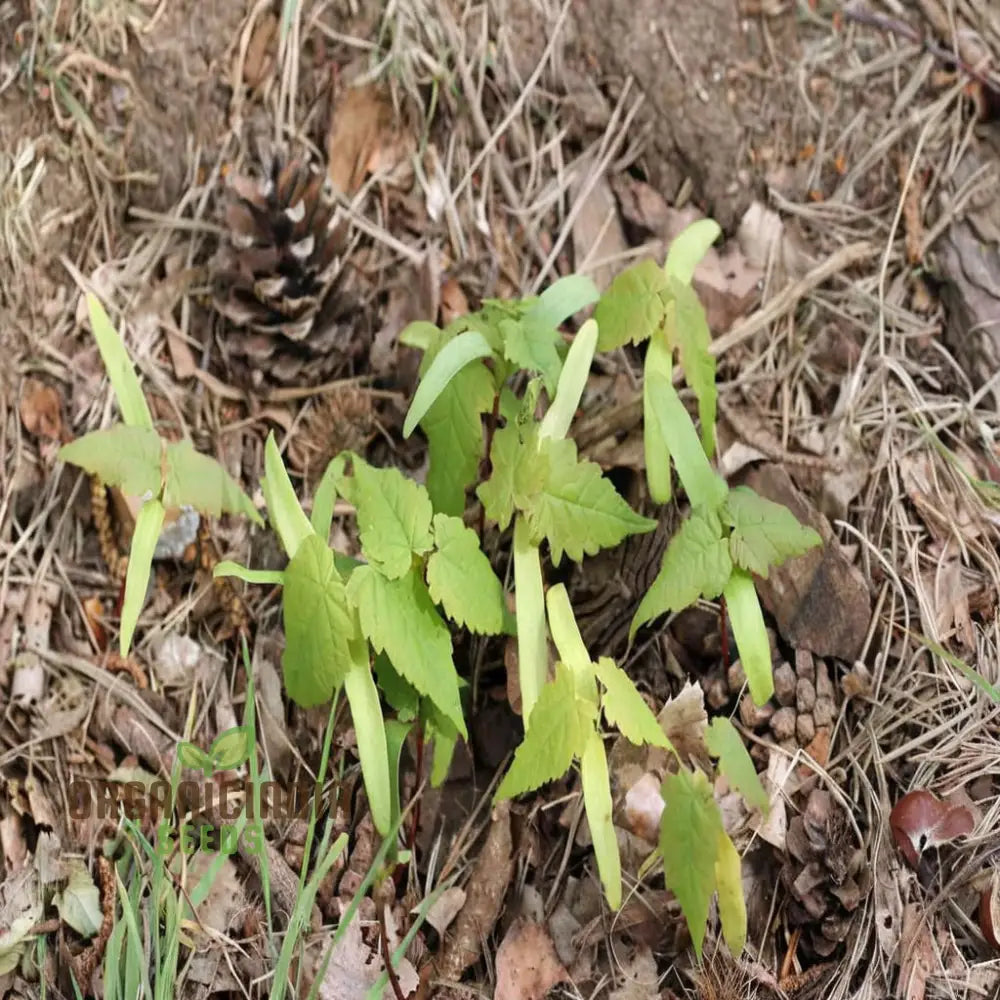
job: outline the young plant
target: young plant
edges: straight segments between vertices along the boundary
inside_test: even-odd
[[[196,451],[190,441],[167,442],[155,431],[152,417],[138,379],[123,344],[96,296],[87,294],[91,326],[122,415],[123,423],[90,433],[60,448],[59,458],[81,467],[108,487],[117,487],[142,503],[135,521],[128,563],[121,616],[120,651],[124,658],[128,653],[147,590],[154,554],[167,510],[188,506],[207,516],[219,517],[222,513],[243,513],[258,524],[264,523],[252,503],[217,461]]]
[[[753,574],[766,578],[770,568],[821,543],[818,533],[800,524],[787,509],[761,497],[747,487],[730,488],[711,466],[715,445],[716,389],[715,360],[709,349],[711,339],[705,313],[691,285],[696,266],[721,231],[712,220],[702,220],[689,226],[672,244],[662,269],[648,258],[619,274],[594,310],[601,332],[598,346],[605,350],[648,340],[643,383],[645,456],[650,494],[659,503],[671,497],[671,458],[693,510],[664,553],[661,569],[634,616],[630,637],[643,625],[669,611],[680,611],[700,598],[724,598],[754,703],[761,705],[773,695],[772,665],[763,617],[753,582]],[[697,398],[701,429],[700,438],[673,384],[673,351],[678,350],[686,377]]]

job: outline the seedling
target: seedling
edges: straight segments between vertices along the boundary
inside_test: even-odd
[[[224,513],[243,513],[258,524],[264,523],[252,503],[217,461],[196,451],[190,441],[168,442],[157,433],[143,391],[123,344],[97,297],[87,294],[91,326],[122,415],[123,423],[90,433],[60,448],[60,459],[79,466],[105,484],[142,500],[132,536],[121,617],[120,652],[124,658],[128,653],[148,587],[154,554],[167,509],[189,506],[206,515],[217,517]]]

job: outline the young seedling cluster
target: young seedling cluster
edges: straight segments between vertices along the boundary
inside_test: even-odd
[[[703,598],[724,598],[753,697],[760,704],[772,693],[770,652],[752,577],[821,541],[786,510],[741,487],[731,489],[714,470],[716,387],[707,321],[691,283],[697,263],[720,232],[714,223],[702,221],[678,236],[663,267],[646,260],[621,274],[602,298],[588,278],[567,276],[534,299],[484,302],[481,309],[442,328],[423,322],[408,326],[401,339],[423,351],[421,378],[404,425],[404,435],[420,427],[430,446],[426,486],[346,452],[330,462],[306,515],[295,493],[273,434],[266,440],[263,491],[269,518],[289,561],[278,573],[221,562],[215,573],[283,588],[284,678],[288,696],[303,707],[324,704],[342,690],[350,702],[364,781],[375,826],[384,836],[399,827],[398,765],[404,739],[414,723],[434,746],[433,781],[444,780],[457,738],[466,736],[462,678],[453,659],[453,635],[462,631],[488,636],[516,630],[520,692],[526,736],[497,792],[498,799],[522,794],[560,777],[579,761],[583,799],[600,876],[611,906],[621,905],[622,882],[604,737],[606,726],[632,742],[673,749],[657,719],[624,671],[609,657],[592,658],[580,634],[565,586],[545,587],[543,550],[557,567],[564,557],[578,561],[657,525],[630,508],[596,464],[580,458],[569,430],[587,384],[595,351],[647,342],[643,385],[645,453],[649,493],[658,504],[671,500],[675,468],[692,510],[667,547],[659,574],[639,605],[630,631]],[[184,502],[214,515],[231,510],[261,520],[247,498],[212,462],[186,446],[161,443],[120,341],[93,299],[92,320],[127,426],[90,435],[64,449],[63,455],[106,481],[150,497],[137,522],[122,625],[124,649],[133,632],[165,504]],[[666,781],[658,858],[684,912],[700,955],[711,897],[717,892],[724,936],[735,953],[743,948],[746,928],[738,852],[724,830],[710,775],[677,762]],[[727,719],[713,720],[706,744],[720,771],[756,808],[767,809],[767,800],[739,734]],[[482,546],[485,522],[511,534],[515,616],[508,614],[503,586]],[[362,561],[332,550],[328,541],[337,497],[356,510]],[[698,404],[700,434],[674,386],[675,351]],[[230,742],[190,760],[203,768],[243,750],[237,733]],[[559,327],[570,317],[596,302],[596,310],[568,345]],[[113,433],[119,459],[102,457]],[[557,663],[549,663],[549,639],[557,650]]]

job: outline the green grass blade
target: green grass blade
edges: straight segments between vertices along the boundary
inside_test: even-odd
[[[159,500],[153,499],[143,505],[136,518],[127,568],[121,619],[120,652],[123,658],[127,656],[142,607],[144,603],[151,572],[153,556],[160,534],[166,510]]]
[[[284,572],[271,570],[253,570],[229,560],[224,560],[217,563],[213,571],[213,577],[234,577],[251,584],[266,585],[282,585],[284,581]]]
[[[139,381],[124,345],[98,298],[89,292],[86,297],[92,330],[125,424],[136,427],[153,428],[153,420]]]
[[[454,377],[467,365],[479,359],[492,356],[492,350],[482,334],[473,329],[460,334],[446,344],[435,357],[414,394],[410,408],[405,419],[403,431],[404,438],[408,438],[430,408]]]

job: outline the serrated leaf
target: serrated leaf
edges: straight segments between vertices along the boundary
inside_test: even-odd
[[[270,521],[279,537],[288,558],[293,559],[304,539],[315,534],[309,521],[300,505],[281,457],[274,434],[270,431],[265,443],[265,475],[260,484],[264,495]]]
[[[706,218],[695,221],[687,226],[673,241],[669,249],[664,267],[665,274],[676,278],[686,284],[690,284],[698,265],[709,249],[721,234],[721,228],[714,220]]]
[[[489,560],[481,550],[478,536],[459,518],[436,513],[433,520],[435,550],[428,559],[426,570],[428,588],[435,603],[442,605],[448,616],[457,624],[481,635],[496,635],[502,630],[504,605],[503,587],[493,570]]]
[[[392,783],[389,768],[388,747],[384,721],[378,692],[369,664],[367,643],[358,635],[348,643],[350,665],[344,675],[344,690],[351,709],[365,789],[374,825],[380,834],[387,835],[392,826]]]
[[[544,686],[531,712],[524,739],[515,752],[515,757],[496,794],[497,800],[507,799],[539,787],[562,776],[572,764],[574,757],[583,753],[596,722],[596,708],[592,703],[575,697],[573,674],[563,663],[557,663],[555,679]]]
[[[617,666],[611,658],[601,656],[595,664],[597,677],[604,689],[602,705],[607,722],[618,729],[634,745],[648,744],[669,748],[670,742],[653,713],[627,674]]]
[[[92,938],[100,929],[103,919],[99,890],[86,866],[82,860],[75,858],[64,859],[63,864],[68,867],[68,878],[66,886],[62,891],[55,894],[53,901],[63,922],[85,938]]]
[[[745,672],[753,701],[759,706],[765,704],[774,693],[770,647],[762,613],[752,577],[745,571],[735,567],[733,573],[723,591],[728,615],[738,649],[740,660]]]
[[[348,605],[345,587],[336,569],[333,554],[325,541],[314,534],[308,534],[285,569],[282,600],[286,645],[282,658],[285,687],[290,698],[302,707],[310,707],[325,703],[342,683],[352,661],[347,645],[357,631]]]
[[[441,335],[441,329],[429,321],[418,320],[410,323],[400,333],[398,338],[399,343],[427,352]]]
[[[187,741],[181,741],[177,747],[177,759],[183,767],[201,771],[207,776],[212,773],[213,766],[210,757],[195,744]]]
[[[215,770],[228,770],[237,767],[249,758],[253,745],[253,734],[247,726],[237,726],[224,731],[212,742],[209,753]]]
[[[656,328],[650,338],[644,363],[643,394],[643,433],[647,483],[651,497],[657,504],[664,504],[670,501],[673,489],[670,447],[669,441],[653,407],[652,391],[657,382],[651,378],[656,375],[668,384],[672,384],[673,360],[672,350],[666,342],[664,329]],[[676,305],[671,301],[667,306],[666,324],[670,323]]]
[[[645,381],[649,394],[649,411],[660,426],[659,432],[663,439],[670,442],[670,448],[678,474],[693,506],[717,508],[726,496],[726,482],[713,470],[700,441],[695,426],[671,382],[657,372],[652,372]]]
[[[420,694],[396,670],[388,656],[382,651],[375,658],[374,667],[379,688],[385,700],[402,721],[411,721],[418,716],[420,708]]]
[[[600,877],[608,903],[612,910],[618,910],[621,904],[622,894],[621,864],[616,833],[613,821],[613,808],[607,758],[602,737],[599,731],[592,728],[581,756],[581,783],[589,830]]]
[[[715,429],[717,398],[716,375],[716,358],[710,353],[711,335],[704,308],[692,288],[672,275],[670,285],[675,307],[671,314],[686,382],[693,390],[698,401],[699,421],[701,425],[701,440],[704,451],[709,458],[713,457],[715,449]]]
[[[652,259],[644,259],[619,274],[598,302],[594,315],[599,328],[598,349],[602,351],[613,350],[629,342],[637,344],[648,338],[663,321],[665,306],[660,294],[669,287],[664,272]]]
[[[128,561],[120,621],[120,654],[123,658],[127,656],[142,607],[145,602],[156,545],[159,539],[165,515],[165,509],[159,500],[153,499],[148,501],[141,507],[135,520]]]
[[[766,579],[771,566],[779,565],[787,558],[799,555],[822,543],[822,539],[816,531],[799,523],[790,510],[759,495],[748,487],[740,486],[731,489],[722,509],[722,517],[733,528],[729,541],[733,561],[739,566]]]
[[[641,626],[669,611],[679,612],[693,603],[700,597],[714,598],[720,593],[731,575],[733,569],[727,540],[722,537],[723,529],[718,515],[713,510],[695,509],[682,523],[665,550],[659,572],[642,599],[633,619],[630,631],[630,641]]]
[[[467,366],[452,380],[423,418],[421,426],[428,440],[429,464],[427,487],[436,511],[459,517],[465,509],[465,491],[475,480],[484,451],[484,438],[481,416],[491,410],[495,394],[493,378],[483,363],[477,362]]]
[[[723,832],[719,838],[715,869],[718,898],[719,915],[724,938],[733,956],[738,957],[745,947],[747,932],[747,914],[743,890],[741,860],[739,853],[727,834]]]
[[[250,499],[234,480],[216,460],[195,450],[191,441],[187,439],[166,445],[166,473],[163,496],[164,503],[168,508],[187,505],[209,516],[218,517],[225,513],[241,513],[260,526],[264,521]]]
[[[409,571],[415,555],[424,555],[433,545],[431,526],[433,510],[430,498],[425,488],[406,477],[396,467],[376,468],[359,459],[354,460],[355,498],[360,538],[365,555],[370,563],[391,579],[398,579]]]
[[[665,806],[661,819],[659,846],[663,861],[666,886],[675,894],[685,916],[697,956],[700,961],[710,903],[716,884],[715,866],[719,840],[723,834],[722,820],[708,780],[700,771],[682,770],[665,778],[662,790]]]
[[[103,430],[91,432],[61,447],[57,455],[61,460],[80,467],[109,487],[118,487],[128,496],[142,497],[148,495],[159,496],[162,486],[162,467],[163,445],[160,436],[151,428],[128,426],[122,424]]]
[[[750,805],[760,809],[766,813],[769,806],[768,796],[761,783],[751,758],[739,733],[728,718],[717,716],[712,721],[705,733],[705,739],[710,753],[718,759],[719,772],[724,775],[735,790],[739,791]]]
[[[154,425],[149,408],[133,366],[123,342],[107,315],[102,304],[94,294],[88,293],[86,297],[91,327],[125,424],[131,427],[152,429]]]
[[[507,528],[516,508],[524,509],[531,498],[542,488],[548,469],[548,452],[539,453],[537,429],[524,430],[514,421],[494,433],[490,454],[492,472],[490,478],[478,486],[477,495],[483,504],[486,517],[495,522],[502,531]]]
[[[403,434],[408,437],[451,381],[461,370],[474,361],[492,356],[493,351],[480,332],[468,329],[447,342],[436,355],[420,382],[415,393],[404,423]]]
[[[617,545],[628,535],[648,532],[656,528],[656,522],[634,512],[606,478],[597,464],[587,460],[578,461],[576,445],[571,439],[542,439],[538,452],[549,460],[544,485],[527,505],[527,516],[534,540],[548,539],[553,563],[558,566],[564,552],[579,563],[585,554],[592,555],[601,549]]]
[[[531,324],[529,316],[519,321],[510,319],[501,321],[499,326],[503,339],[504,357],[517,367],[526,371],[541,373],[548,394],[553,395],[563,366],[558,350],[562,345],[562,338],[558,331],[537,321]]]
[[[377,652],[385,651],[397,671],[419,692],[430,699],[465,737],[466,733],[452,651],[451,636],[446,625],[437,612],[426,586],[414,568],[398,579],[388,579],[371,566],[360,566],[352,575],[347,588],[349,598],[358,612],[362,630]]]
[[[581,326],[570,347],[559,380],[555,398],[541,423],[539,437],[562,438],[566,436],[573,418],[579,405],[589,377],[598,337],[598,328],[594,320],[588,320]]]

